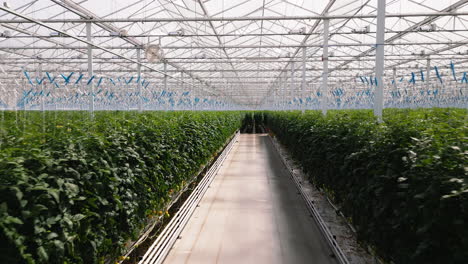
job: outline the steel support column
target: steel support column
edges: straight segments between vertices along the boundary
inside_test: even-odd
[[[141,64],[137,64],[137,78],[138,82],[137,86],[138,92],[138,111],[141,112],[143,107],[142,108],[143,100],[142,88],[141,81]],[[137,54],[137,61],[140,62],[141,62],[141,49],[137,49],[136,56]]]
[[[163,81],[164,91],[168,92],[167,91],[167,63],[168,62],[164,61],[163,65],[164,79]]]
[[[295,82],[294,78],[295,72],[295,63],[293,62],[291,62],[291,75],[290,86],[289,97],[291,98],[293,97],[293,93],[295,90],[295,85],[294,87],[295,83],[293,82]]]
[[[429,89],[430,85],[430,73],[431,61],[430,57],[427,58],[426,71],[426,76],[425,80],[426,82],[426,89]]]
[[[323,65],[322,88],[322,101],[321,106],[323,115],[326,115],[328,106],[328,54],[328,50],[329,28],[329,19],[324,19],[326,20],[323,20],[324,27],[323,38],[323,53],[322,57]]]
[[[385,86],[383,78],[384,66],[384,54],[385,30],[385,18],[386,0],[378,0],[377,13],[377,22],[376,45],[376,52],[375,71],[375,75],[377,80],[375,93],[374,98],[374,115],[379,119],[377,120],[382,121],[382,116],[384,101],[383,95],[384,93],[384,86]]]
[[[305,46],[302,50],[302,81],[301,88],[303,94],[306,89],[306,53],[307,49]]]
[[[40,109],[43,113],[45,110],[45,105],[44,98],[45,94],[44,87],[44,82],[42,81],[40,85],[42,93],[41,98],[41,107]],[[43,75],[43,71],[42,62],[40,62],[39,65],[39,74],[38,79],[42,79]]]
[[[180,83],[181,87],[180,87],[183,92],[184,92],[184,74],[182,71],[181,74],[180,78],[181,82]]]
[[[88,68],[88,78],[91,78],[93,75],[93,49],[92,45],[88,44],[87,50]],[[94,111],[94,86],[92,82],[89,85],[89,99],[90,103],[89,110],[92,114]],[[86,22],[86,30],[87,40],[88,42],[92,42],[92,36],[91,27],[92,23],[88,22],[87,24]]]

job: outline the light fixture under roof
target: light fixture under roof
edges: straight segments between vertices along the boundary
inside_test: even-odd
[[[51,37],[65,37],[67,36],[59,32],[54,32],[56,31],[52,32],[48,35]]]
[[[431,32],[436,30],[437,29],[437,25],[434,23],[430,23],[432,24],[423,25],[419,27],[418,26],[418,31],[425,32]]]
[[[184,29],[178,29],[180,30],[169,32],[168,35],[171,36],[184,36],[185,34]]]
[[[370,31],[370,25],[367,25],[367,26],[355,29],[352,29],[351,32],[353,33],[357,33],[362,34],[369,33]]]
[[[306,32],[306,27],[301,27],[301,28],[293,30],[291,30],[287,33],[290,34],[305,34]]]
[[[150,44],[145,49],[145,58],[150,62],[158,62],[163,60],[164,59],[164,55],[160,45]]]
[[[205,59],[206,58],[206,54],[204,53],[200,53],[202,54],[195,55],[194,58],[197,59]]]
[[[127,30],[121,29],[123,30],[117,31],[113,31],[109,33],[109,36],[114,37],[123,37],[128,36],[128,34]]]
[[[6,30],[2,33],[0,33],[0,37],[9,38],[11,37],[11,31],[7,30]]]

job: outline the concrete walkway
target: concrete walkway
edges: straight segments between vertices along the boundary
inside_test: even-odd
[[[164,263],[173,264],[183,263],[200,264],[218,263],[229,264],[244,264],[249,263],[264,264],[284,263],[288,264],[301,263],[317,264],[328,263],[337,263],[331,255],[331,251],[322,237],[313,219],[309,214],[307,208],[289,176],[268,136],[264,134],[242,134],[200,203],[201,207],[197,208]]]

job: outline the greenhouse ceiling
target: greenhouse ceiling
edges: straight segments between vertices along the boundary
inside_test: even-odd
[[[446,96],[436,101],[442,105],[466,103],[468,48],[468,0],[319,0],[315,1],[297,0],[171,0],[15,0],[2,2],[0,13],[0,86],[3,91],[0,102],[6,108],[25,106],[18,102],[33,94],[44,97],[52,91],[53,105],[72,96],[86,96],[86,85],[72,86],[82,79],[92,86],[92,97],[98,97],[99,87],[110,87],[118,82],[131,83],[135,79],[137,84],[127,89],[136,93],[138,104],[151,103],[151,94],[179,94],[178,100],[190,94],[192,100],[213,100],[213,105],[237,108],[318,108],[326,102],[330,108],[343,106],[343,100],[348,100],[350,107],[370,107],[378,95],[372,96],[380,79],[376,65],[381,61],[383,96],[386,106],[408,106],[411,102],[401,100],[396,103],[391,99],[404,92],[414,94],[435,93],[436,88],[445,89]],[[385,7],[382,12],[382,30],[378,30],[378,2]],[[427,104],[429,100],[416,95],[411,103]],[[379,44],[384,57],[376,60]],[[376,36],[380,32],[384,42],[378,43]],[[30,98],[32,110],[36,99]],[[353,98],[371,94],[368,98]],[[106,93],[107,98],[114,93]]]

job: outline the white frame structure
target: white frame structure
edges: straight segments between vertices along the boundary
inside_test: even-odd
[[[146,0],[18,0],[0,5],[0,90],[0,101],[4,109],[17,109],[19,98],[32,89],[41,103],[30,102],[30,109],[56,109],[60,103],[63,109],[78,109],[70,101],[74,94],[89,98],[87,105],[81,105],[79,109],[133,109],[137,110],[154,109],[174,110],[184,109],[321,109],[324,113],[331,108],[373,108],[376,116],[381,117],[383,107],[450,106],[467,107],[468,81],[461,80],[468,71],[468,0],[437,1],[433,0],[322,0],[318,1],[278,0],[249,1],[205,0],[150,1]],[[108,90],[120,93],[119,102],[102,104],[103,100],[96,95],[96,84],[54,87],[38,85],[45,72],[58,76],[72,72],[86,73],[87,76],[143,79],[152,84],[148,87],[140,82],[124,91],[134,99],[122,99],[124,92],[112,87]],[[157,102],[146,98],[161,92],[179,94],[176,100],[188,100],[191,104],[175,104],[158,107]],[[149,44],[159,44],[163,52],[163,59],[157,62],[150,62],[141,54]],[[51,93],[55,100],[45,106],[43,95]],[[194,106],[194,98],[214,103],[210,105],[200,103],[198,108]],[[32,84],[22,75],[26,70],[31,76]],[[190,99],[184,99],[183,93],[190,94]]]

